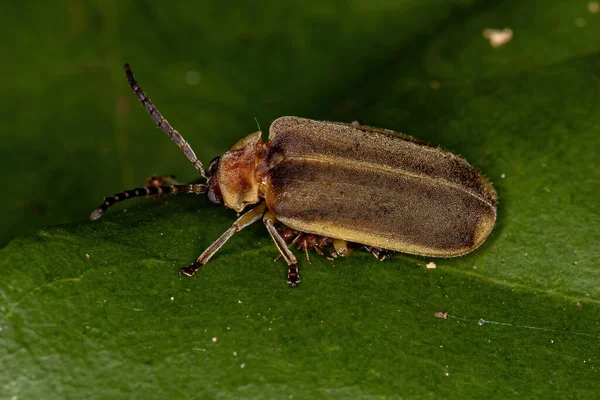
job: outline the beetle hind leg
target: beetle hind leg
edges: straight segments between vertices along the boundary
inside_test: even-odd
[[[376,259],[380,261],[384,261],[386,259],[391,258],[394,253],[394,251],[376,247],[370,246],[364,246],[365,249],[372,254]]]

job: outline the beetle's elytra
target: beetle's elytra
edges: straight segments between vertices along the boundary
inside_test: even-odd
[[[191,276],[205,264],[234,233],[262,218],[281,255],[288,264],[288,283],[295,287],[299,281],[296,258],[285,243],[290,240],[305,251],[312,248],[323,255],[323,248],[333,246],[332,256],[347,255],[354,247],[363,246],[381,260],[392,251],[434,257],[455,257],[471,252],[483,243],[495,225],[497,196],[492,184],[474,167],[457,155],[393,131],[354,124],[317,121],[295,117],[280,117],[271,124],[268,141],[262,142],[260,131],[243,138],[220,157],[213,159],[207,171],[186,141],[162,116],[136,82],[127,63],[125,69],[131,88],[159,126],[179,147],[206,180],[205,184],[182,185],[169,178],[154,178],[146,187],[125,191],[108,198],[90,215],[92,220],[100,218],[111,205],[126,198],[180,193],[205,193],[208,201],[245,213],[193,263],[180,270],[180,275]],[[274,223],[280,223],[284,230],[278,230]]]

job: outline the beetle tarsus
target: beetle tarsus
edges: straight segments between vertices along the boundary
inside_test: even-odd
[[[394,253],[394,251],[389,250],[381,248],[370,246],[364,246],[364,248],[372,254],[376,259],[380,261],[384,261],[386,259],[391,259],[391,258]]]
[[[194,262],[192,263],[186,267],[180,269],[179,274],[181,276],[185,276],[192,277],[197,271],[201,269],[202,265],[198,262]]]
[[[299,272],[296,264],[291,264],[288,269],[288,284],[292,287],[297,287],[297,285],[300,281],[299,276]]]

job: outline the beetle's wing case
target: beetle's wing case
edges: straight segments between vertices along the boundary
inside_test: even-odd
[[[264,196],[268,207],[282,223],[296,230],[413,254],[446,257],[458,256],[472,251],[481,244],[492,230],[496,216],[496,194],[490,182],[474,167],[460,157],[436,147],[426,145],[413,138],[386,130],[331,122],[316,121],[294,117],[281,117],[272,123],[264,161],[271,166],[263,181]]]

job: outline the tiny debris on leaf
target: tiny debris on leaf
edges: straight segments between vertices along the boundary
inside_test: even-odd
[[[600,3],[599,3],[596,1],[592,1],[588,3],[588,11],[591,13],[598,13],[600,10]]]
[[[578,301],[577,303],[576,301],[576,306],[579,308],[583,307],[582,306],[582,304]]]
[[[236,357],[237,357],[238,353],[235,351],[233,351],[233,356]]]
[[[214,337],[210,340],[214,343],[218,342],[217,341],[217,337]]]
[[[428,262],[430,263],[426,264],[427,269],[435,269],[436,267],[436,263],[434,262]]]
[[[85,257],[87,260],[90,260],[90,255],[87,253],[86,252]]]
[[[448,312],[442,312],[440,311],[435,313],[435,317],[443,319],[447,319],[448,315]]]
[[[513,38],[513,33],[512,29],[505,28],[501,30],[497,29],[485,29],[483,33],[483,37],[489,40],[492,47],[497,48],[502,46],[509,42]]]

